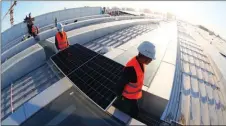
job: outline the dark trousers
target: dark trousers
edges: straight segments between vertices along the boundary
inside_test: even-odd
[[[31,36],[32,34],[32,26],[28,24],[27,23],[28,32]]]
[[[116,103],[116,107],[120,110],[126,113],[132,117],[133,118],[137,118],[139,113],[139,109],[138,100],[136,99],[128,99],[122,96],[118,98]]]

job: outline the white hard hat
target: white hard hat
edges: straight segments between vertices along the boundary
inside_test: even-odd
[[[139,45],[138,49],[139,53],[140,53],[145,56],[152,59],[153,60],[155,60],[156,59],[155,54],[156,54],[155,45],[148,41],[145,41]]]
[[[63,25],[61,23],[57,23],[57,27],[58,31],[62,32],[63,30]]]

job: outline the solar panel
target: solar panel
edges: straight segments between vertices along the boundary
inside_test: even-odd
[[[52,60],[63,73],[64,74],[73,82],[75,86],[81,90],[85,95],[97,105],[104,110],[107,110],[109,106],[113,103],[116,98],[116,93],[114,89],[118,80],[120,79],[122,72],[124,66],[95,52],[78,44],[76,44],[66,49],[51,57]]]

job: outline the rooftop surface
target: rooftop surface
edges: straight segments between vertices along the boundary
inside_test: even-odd
[[[125,53],[130,50],[136,55],[137,53],[136,46],[138,46],[141,41],[141,39],[147,39],[147,38],[154,41],[160,45],[164,45],[164,43],[168,43],[170,41],[161,41],[161,37],[156,38],[154,37],[153,39],[154,34],[160,34],[165,30],[155,30],[154,29],[158,29],[159,26],[155,24],[150,24],[146,25],[139,25],[121,30],[101,38],[88,43],[83,46],[90,48],[93,50],[98,52],[97,48],[96,48],[98,44],[100,44],[102,47],[106,45],[111,46],[113,47],[113,51],[121,50],[121,54]],[[160,63],[160,62],[163,58],[165,50],[166,50],[167,46],[164,46],[164,50],[161,51],[159,48],[158,55],[158,57],[159,61],[155,63]],[[124,55],[110,55],[111,51],[105,54],[109,57],[113,56],[112,59],[122,64],[125,64],[116,59],[118,56],[119,58]],[[101,42],[106,42],[106,44],[102,44],[100,43],[97,44],[95,43],[100,41],[98,40],[104,40]],[[166,96],[164,96],[167,100],[169,97],[170,92],[168,92]],[[149,75],[146,77],[147,82],[149,81],[150,75],[146,74]],[[9,106],[9,111],[7,111],[6,116],[9,114],[10,114],[10,108]],[[156,65],[155,70],[156,71],[159,66],[159,65],[160,64]],[[128,55],[130,56],[126,56],[126,58],[130,58],[132,55]],[[30,97],[36,97],[37,94],[35,94]],[[24,102],[27,102],[25,101],[30,99],[24,99]],[[20,106],[24,105],[22,104],[24,103],[20,103]],[[92,43],[93,45],[95,48],[92,48],[92,47]],[[146,87],[148,87],[151,85],[146,85]],[[158,46],[156,47],[160,48],[162,47]],[[148,71],[151,73],[152,73],[149,69]],[[46,77],[42,79],[48,79]],[[38,87],[34,87],[35,90]],[[154,30],[154,31],[150,33],[153,29]],[[28,84],[24,83],[29,86],[29,82]],[[160,27],[163,27],[164,29],[164,25]],[[15,111],[16,109],[17,105],[16,107],[15,105]],[[7,102],[10,104],[10,101]],[[128,44],[126,45],[128,46],[124,45],[124,44]],[[129,43],[130,45],[129,47],[128,45]],[[171,78],[173,79],[173,75]],[[23,77],[21,80],[23,81]],[[8,89],[10,90],[10,86]],[[28,90],[26,88],[26,87],[24,89]],[[52,85],[53,83],[49,84]],[[163,33],[166,34],[166,32]],[[154,75],[151,76],[154,77]],[[145,89],[147,90],[149,88]],[[158,95],[158,94],[159,93],[155,94]]]
[[[224,94],[224,90],[221,85],[218,81],[215,73],[216,69],[214,65],[210,61],[210,57],[202,50],[204,50],[200,43],[202,43],[198,37],[192,36],[192,31],[188,28],[182,25],[178,25],[178,42],[179,46],[177,58],[177,63],[178,63],[176,72],[178,77],[174,81],[174,86],[172,90],[170,102],[168,104],[168,108],[166,109],[164,114],[165,120],[175,120],[183,124],[188,125],[221,125],[226,124],[224,119],[226,116],[226,112],[224,108],[225,104]]]
[[[15,111],[22,106],[23,108],[23,104],[27,102],[32,99],[52,85],[60,79],[62,78],[60,76],[59,78],[55,72],[56,70],[51,63],[47,62],[40,67],[35,70],[32,71],[28,74],[18,80],[14,82],[12,86],[8,86],[8,87],[2,90],[2,101],[5,101],[3,102],[2,103],[2,119],[3,119],[7,118],[11,113],[12,115],[11,111]],[[143,28],[144,29],[138,29],[138,33],[132,38],[136,38],[135,37],[143,32],[146,32],[151,29],[147,29]],[[45,48],[46,57],[50,57],[46,55],[48,54],[48,53]],[[125,43],[130,40],[128,39],[129,40],[124,40]],[[46,82],[45,81],[45,80],[49,82],[48,83]],[[19,54],[22,55],[23,55],[23,53]],[[13,93],[12,97],[10,94],[12,94]],[[46,75],[44,74],[48,74],[48,76]],[[130,31],[130,32],[134,33],[131,31]],[[17,91],[18,89],[19,91],[19,92]],[[12,100],[9,99],[13,98],[12,99]]]
[[[219,50],[223,50],[221,45],[219,47],[219,39],[215,39],[214,46],[209,44],[212,38],[206,33],[198,28],[181,23],[171,22],[169,23],[161,22],[160,25],[150,23],[142,25],[135,25],[115,32],[83,44],[86,47],[109,58],[114,60],[124,66],[128,60],[137,54],[137,46],[144,40],[148,40],[154,43],[157,49],[157,60],[153,61],[147,68],[143,90],[167,100],[168,104],[161,118],[166,121],[173,120],[185,125],[221,125],[226,124],[225,117],[226,119],[226,88],[224,79],[226,78],[226,66],[225,68],[226,59],[219,52]],[[35,102],[32,98],[41,100],[40,94],[43,92],[47,94],[45,98],[53,100],[48,91],[50,88],[55,86],[55,81],[59,85],[66,80],[59,76],[56,69],[53,64],[46,62],[45,64],[16,81],[10,86],[2,90],[2,106],[1,111],[2,115],[2,119],[4,119],[11,114],[12,104],[13,102],[13,108],[19,108],[19,111],[23,111],[19,106],[29,106],[30,101]],[[72,102],[68,102],[69,108],[64,110],[65,106],[59,109],[60,106],[49,105],[40,102],[41,105],[36,108],[41,108],[47,105],[45,108],[52,107],[59,111],[55,114],[56,118],[61,111],[69,113],[68,116],[64,116],[64,121],[62,120],[57,123],[66,125],[69,122],[73,122],[72,116],[75,108]],[[69,37],[77,34],[81,34],[93,28],[101,27],[101,25],[93,25],[79,29],[70,31],[68,31]],[[40,120],[40,124],[54,123],[54,116],[50,114],[51,118],[45,119],[45,121],[41,122],[40,118],[44,111],[39,111],[36,117]],[[60,97],[54,102],[60,103],[66,96],[58,94]],[[111,48],[108,52],[102,53],[102,49],[107,46]],[[33,123],[31,118],[24,123],[24,125],[29,125]],[[13,89],[14,100],[10,99],[10,95]],[[90,116],[87,113],[92,113],[90,110],[84,115],[84,118]],[[65,88],[66,95],[71,91],[67,91],[70,87]],[[118,23],[117,21],[111,23],[110,27]],[[81,124],[88,125],[84,120],[79,123]],[[104,115],[111,120],[109,116],[102,112],[101,112],[104,117]],[[122,122],[112,122],[118,125]],[[124,21],[128,23],[132,21]],[[74,99],[70,95],[70,99]]]

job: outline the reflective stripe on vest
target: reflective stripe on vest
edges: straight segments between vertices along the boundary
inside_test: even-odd
[[[133,67],[134,67],[137,77],[137,82],[135,83],[131,83],[131,82],[125,85],[123,92],[123,94],[122,95],[127,98],[130,99],[138,99],[142,97],[142,89],[144,77],[144,73],[141,68],[140,65],[137,60],[136,57],[132,58],[126,65],[126,67],[132,66]]]
[[[127,85],[131,86],[131,87],[135,88],[139,87],[135,84],[137,83],[129,83]]]
[[[62,38],[59,31],[56,35],[56,37],[58,44],[59,49],[62,50],[68,47],[67,37],[65,32],[63,30],[62,35],[63,33]]]

